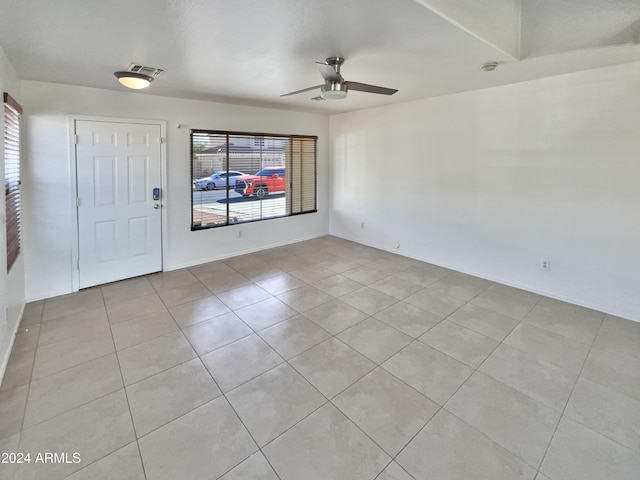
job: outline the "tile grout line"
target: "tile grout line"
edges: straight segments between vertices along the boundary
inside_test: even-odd
[[[132,428],[133,429],[134,439],[137,448],[138,456],[145,480],[147,477],[146,471],[140,447],[136,428],[131,407],[122,369],[112,330],[109,314],[106,308],[106,302],[104,299],[104,293],[102,289],[101,290],[103,301],[105,304],[105,310],[107,314],[107,319],[109,323],[109,329],[114,349],[114,353],[117,361],[124,392]],[[114,452],[111,452],[103,457],[104,458]]]
[[[546,454],[546,450],[542,457],[538,467],[532,465],[527,461],[515,453],[505,447],[474,426],[470,424],[465,420],[459,417],[453,412],[449,411],[446,407],[446,403],[448,403],[469,379],[477,372],[488,376],[495,381],[516,392],[519,393],[544,406],[550,407],[528,395],[481,371],[480,368],[499,347],[504,344],[504,340],[511,334],[509,333],[504,338],[492,351],[474,370],[474,371],[449,398],[443,405],[442,409],[466,425],[482,435],[490,441],[512,455],[516,458],[532,468],[537,476],[541,464]],[[523,317],[524,319],[541,299],[539,298]],[[512,333],[519,325],[523,323],[523,319],[520,319],[516,325],[511,330]],[[549,442],[550,443],[553,437],[552,433]],[[562,415],[561,415],[556,426],[558,425]],[[557,410],[553,409],[557,414]]]
[[[604,322],[604,315],[598,329],[598,330],[591,343],[583,361],[580,370],[577,375],[571,391],[568,396],[560,416],[553,433],[550,438],[537,468],[537,472],[544,474],[540,470],[545,460],[563,417],[565,417],[566,409],[573,395],[576,386],[582,376],[583,371],[598,334]]]
[[[31,367],[31,371],[29,375],[29,380],[27,384],[27,392],[25,398],[25,402],[22,411],[22,419],[20,423],[20,428],[17,433],[19,434],[18,445],[17,451],[20,452],[23,444],[23,439],[24,425],[29,398],[31,390],[31,386],[33,379],[33,372],[35,368],[36,357],[37,357],[38,344],[40,333],[40,329],[42,324],[42,320],[44,316],[44,311],[46,303],[46,300],[44,301],[42,311],[40,315],[40,327],[38,331],[38,337],[36,342],[36,346],[34,350],[34,356],[33,363]],[[12,479],[14,479],[18,469],[15,465],[12,475]],[[10,435],[6,438],[8,438],[12,435]]]
[[[583,378],[582,375],[585,366],[593,349],[599,333],[603,326],[606,318],[606,314],[604,314],[599,327],[598,332],[595,336],[585,357],[579,374],[578,374],[571,393],[568,398],[562,413],[562,415],[601,436],[634,453],[638,453],[634,449],[622,443],[618,440],[610,437],[606,434],[594,430],[591,426],[587,425],[580,421],[568,416],[564,413],[579,380]],[[635,400],[635,398],[628,396],[628,395],[606,385],[603,385],[596,381],[585,378],[583,379],[593,383],[594,383],[619,395]]]
[[[226,403],[234,413],[236,417],[252,440],[259,451],[267,461],[280,480],[279,476],[269,461],[262,451],[262,449],[254,437],[250,430],[249,430],[240,416],[227,397],[226,392],[224,392],[206,365],[190,340],[184,333],[181,326],[178,323],[178,327],[185,338],[190,345],[196,356],[202,365],[214,384],[218,389],[220,393],[219,396],[206,402],[199,406],[183,414],[156,428],[154,431],[159,429],[176,420],[213,401],[218,398],[223,397]],[[257,452],[253,452],[252,454],[245,458],[225,472],[218,476],[218,479],[225,475],[255,454]],[[246,325],[240,317],[236,315],[236,316],[242,323]],[[215,349],[202,355],[205,355],[214,351],[219,350]],[[239,341],[250,336],[248,335],[236,341]],[[146,435],[150,434],[152,432],[148,432]],[[225,348],[222,346],[218,348]],[[233,310],[229,309],[232,313]],[[252,328],[247,325],[250,329]],[[235,341],[228,344],[234,343]],[[271,369],[276,368],[277,366]]]
[[[226,395],[229,392],[224,392],[207,367],[200,356],[196,357],[198,358],[208,374],[222,395],[219,396],[223,397],[236,416],[236,417],[242,425],[254,443],[258,450],[268,463],[273,471],[275,473],[279,480],[281,480],[280,477],[265,454],[262,452],[262,448],[256,440],[254,436],[248,428]],[[225,472],[218,476],[218,479],[225,475],[232,470],[241,464],[252,456],[258,452],[253,452],[252,454],[242,460]],[[268,370],[268,371],[272,370],[283,364],[280,364],[276,366]],[[214,399],[209,401],[216,400]],[[191,410],[189,413],[194,410]],[[257,376],[253,378],[257,378]],[[233,391],[235,389],[229,391]]]
[[[60,413],[52,417],[48,418],[28,427],[30,429],[37,426],[71,412],[77,409],[113,394],[120,390],[120,388],[118,389],[107,393],[91,400],[78,405],[71,409]],[[135,439],[130,442],[121,446],[97,459],[73,472],[70,475],[85,469],[118,450],[137,440]],[[79,364],[40,378],[47,378],[48,376],[57,374],[78,366],[83,365],[92,361],[97,360],[116,353],[114,344],[114,351],[91,360]],[[134,437],[135,435],[135,427],[133,423],[133,419],[131,417],[132,426],[134,429]],[[124,380],[122,389],[126,395],[126,390],[124,386]],[[131,414],[130,409],[128,405],[130,416]],[[122,374],[120,369],[121,378],[122,380]],[[116,360],[119,362],[116,354]],[[144,472],[144,465],[143,470]]]
[[[468,381],[479,369],[484,362],[489,358],[502,343],[501,340],[496,346],[485,358],[476,368],[472,367],[452,357],[444,352],[440,352],[440,350],[436,349],[439,352],[473,369],[473,371],[449,397],[441,406],[439,403],[435,402],[440,407],[421,429],[409,440],[393,459],[395,462],[396,459],[406,448],[420,433],[423,430],[427,427],[432,420],[439,412],[443,410],[454,417],[486,438],[491,442],[510,454],[527,465],[531,466],[535,470],[537,475],[537,469],[529,464],[525,460],[521,458],[517,455],[504,447],[484,433],[457,416],[452,412],[445,408],[446,403],[448,403],[450,399],[454,397],[456,394]],[[465,305],[469,303],[478,296],[489,288],[488,286],[484,291],[479,293],[471,299],[466,303],[461,306],[442,320],[438,324],[445,320],[459,310]],[[523,321],[521,320],[513,327],[512,331]],[[417,338],[413,341],[418,341],[424,344],[424,342],[422,342]],[[405,347],[402,350],[406,349],[410,344]],[[435,327],[435,325],[429,329],[430,330]],[[418,391],[418,392],[426,397],[425,395]],[[436,348],[428,345],[431,348]],[[404,382],[401,378],[399,380]],[[428,397],[427,398],[434,401]],[[401,464],[398,465],[402,466]]]
[[[438,410],[435,412],[423,427],[419,429],[403,447],[393,458],[394,462],[396,459],[406,448],[429,424],[434,417],[441,411],[443,410],[452,415],[453,414],[444,408],[445,404],[456,394],[475,372],[478,369],[475,369],[460,385],[448,398],[442,405],[432,399],[416,389],[410,385],[409,386],[419,393],[435,403],[435,404],[439,406]],[[495,441],[491,439],[485,434],[481,432],[472,426],[467,424],[468,426],[481,434],[497,445],[499,445]],[[405,380],[400,379],[390,372],[388,372],[396,378],[406,384]],[[409,343],[411,344],[404,347],[401,351],[405,349],[414,342]],[[443,352],[439,352],[450,357],[448,358],[454,358],[449,356]],[[414,341],[419,341],[418,339],[414,339]],[[460,362],[464,365],[469,366],[461,362]],[[457,419],[459,417],[454,415]],[[500,447],[504,449],[504,447],[500,446]],[[433,347],[428,346],[432,349]],[[457,359],[454,359],[455,360],[459,362]],[[384,369],[381,365],[380,367]],[[435,349],[438,351],[440,350]],[[402,466],[401,464],[398,465]],[[422,343],[424,342],[419,342]]]

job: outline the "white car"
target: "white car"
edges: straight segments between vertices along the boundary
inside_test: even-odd
[[[234,189],[236,178],[247,174],[237,171],[219,171],[209,176],[194,180],[194,187],[204,190],[208,190],[226,188],[227,186],[227,176],[228,178],[228,187]]]

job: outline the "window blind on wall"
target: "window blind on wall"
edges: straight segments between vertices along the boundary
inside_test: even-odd
[[[20,252],[20,232],[21,228],[20,213],[20,117],[23,108],[5,91],[4,96],[4,141],[5,175],[6,232],[7,248],[7,272],[13,266]]]
[[[313,137],[305,138],[301,137],[291,138],[290,147],[291,145],[290,165],[288,165],[289,174],[289,187],[291,192],[290,199],[290,214],[296,214],[316,211],[316,182],[317,178],[316,165],[316,158],[317,138]]]

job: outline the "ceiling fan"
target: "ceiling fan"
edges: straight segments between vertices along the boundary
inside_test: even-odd
[[[340,72],[340,68],[344,62],[344,58],[340,57],[328,57],[325,62],[316,62],[321,74],[325,81],[324,84],[322,84],[296,91],[281,95],[281,97],[290,96],[320,88],[321,92],[319,96],[311,98],[314,100],[337,100],[346,98],[348,91],[352,90],[385,95],[394,95],[398,90],[356,82],[345,81]]]

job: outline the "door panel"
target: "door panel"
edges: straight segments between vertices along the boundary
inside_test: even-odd
[[[133,218],[129,219],[129,252],[130,256],[139,256],[148,254],[149,236],[149,222],[147,217],[140,217],[138,218]]]
[[[79,268],[80,288],[101,284],[154,272],[162,270],[162,242],[161,209],[155,207],[161,203],[153,200],[152,189],[161,187],[161,130],[159,125],[90,121],[76,121],[76,161],[78,200]]]
[[[95,223],[95,254],[99,263],[104,263],[114,261],[117,256],[117,240],[116,238],[117,226],[115,221],[103,221]]]
[[[128,182],[128,196],[129,204],[132,205],[138,203],[145,203],[149,201],[150,194],[150,187],[148,184],[148,157],[129,157],[128,162],[128,173],[129,177]]]

